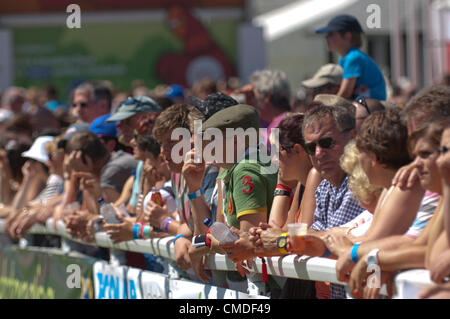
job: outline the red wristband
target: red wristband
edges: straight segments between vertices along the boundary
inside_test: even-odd
[[[279,189],[285,190],[291,192],[292,192],[292,188],[289,187],[281,184],[277,184],[276,188]]]
[[[210,247],[211,246],[211,242],[210,237],[209,239],[207,235],[206,238],[206,242],[205,240],[206,246]],[[210,232],[209,228],[206,233],[207,234],[211,233]]]
[[[145,223],[141,222],[139,223],[141,226],[140,231],[140,235],[141,239],[145,239],[144,234]]]

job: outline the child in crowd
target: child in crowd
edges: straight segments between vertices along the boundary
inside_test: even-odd
[[[316,30],[316,33],[326,33],[326,38],[329,51],[338,53],[340,56],[338,64],[343,68],[343,79],[337,95],[350,99],[354,99],[358,96],[363,96],[373,98],[379,100],[386,100],[386,87],[383,75],[376,63],[366,54],[359,50],[362,44],[361,35],[363,31],[358,21],[355,17],[348,15],[340,15],[333,18],[326,27]]]

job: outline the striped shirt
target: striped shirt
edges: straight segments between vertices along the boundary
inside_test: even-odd
[[[46,200],[54,196],[62,194],[64,189],[64,181],[62,177],[56,174],[52,174],[48,177],[45,188],[42,190],[36,198],[36,200],[40,201],[43,204],[45,204]]]
[[[334,227],[340,226],[352,220],[363,212],[365,210],[359,206],[352,193],[348,188],[348,176],[346,176],[339,187],[337,188],[325,179],[319,184],[315,192],[316,204],[316,208],[314,215],[313,223],[310,228],[319,231],[324,231]],[[330,284],[330,295],[331,299],[345,299],[346,297],[344,285]]]
[[[439,194],[427,191],[423,198],[415,219],[413,223],[406,233],[406,236],[413,238],[417,238],[422,232],[432,217],[437,207],[440,198]]]

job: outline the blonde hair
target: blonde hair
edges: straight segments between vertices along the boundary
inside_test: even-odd
[[[349,189],[351,190],[356,199],[362,203],[369,204],[374,197],[378,198],[382,191],[382,187],[371,185],[367,176],[361,167],[359,163],[359,152],[357,148],[354,139],[345,146],[343,155],[342,155],[340,160],[340,164],[343,170],[349,175],[348,180]]]
[[[61,139],[62,139],[62,135],[59,136],[55,137],[54,140],[51,141],[45,144],[45,152],[48,154],[50,154],[58,150],[58,144]]]

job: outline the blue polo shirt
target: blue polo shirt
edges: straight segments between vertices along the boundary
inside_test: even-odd
[[[376,63],[369,56],[364,53],[357,47],[354,47],[350,49],[345,57],[340,57],[338,63],[343,69],[343,79],[354,78],[356,76],[357,80],[353,99],[358,96],[362,96],[379,100],[386,100],[386,85],[382,73]]]

